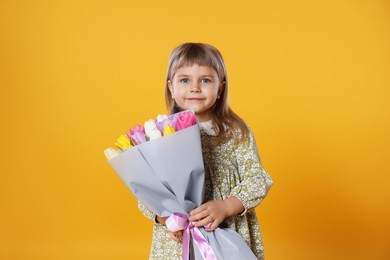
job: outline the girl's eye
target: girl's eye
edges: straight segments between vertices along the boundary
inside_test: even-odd
[[[202,83],[210,83],[211,81],[212,80],[206,79],[202,79]]]
[[[179,82],[184,83],[189,83],[189,79],[183,78],[179,80],[181,81]]]

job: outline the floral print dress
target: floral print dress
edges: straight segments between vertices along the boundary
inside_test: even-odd
[[[214,200],[222,200],[232,196],[238,198],[244,206],[244,210],[241,214],[226,218],[220,226],[230,228],[238,232],[250,247],[258,259],[264,259],[264,249],[259,225],[254,208],[263,200],[273,183],[272,179],[262,166],[258,153],[254,137],[251,131],[247,140],[237,145],[227,130],[222,135],[216,136],[214,131],[211,126],[211,121],[200,123],[203,156],[205,171],[205,201]],[[170,231],[163,225],[156,223],[155,219],[156,215],[147,208],[139,201],[138,206],[142,213],[154,222],[153,231],[152,243],[149,260],[158,260],[181,259],[182,244],[176,242],[170,238]]]

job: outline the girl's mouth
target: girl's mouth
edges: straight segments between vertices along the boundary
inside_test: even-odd
[[[202,98],[187,98],[187,100],[194,101],[200,101],[205,99]]]

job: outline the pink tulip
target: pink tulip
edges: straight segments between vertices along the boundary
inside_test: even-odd
[[[136,126],[130,129],[130,133],[126,133],[130,140],[136,145],[146,142],[146,136],[145,131],[143,127],[139,125],[136,125]]]
[[[130,129],[130,134],[132,135],[136,132],[138,132],[145,133],[145,132],[144,128],[140,125],[136,125],[136,126]]]
[[[187,128],[196,124],[196,119],[194,114],[192,113],[194,112],[187,111],[185,112],[184,112],[177,114],[176,119],[176,126],[175,130],[178,131]]]
[[[127,135],[134,144],[137,145],[141,144],[145,142],[146,142],[146,134],[141,132],[134,132],[134,134],[127,133]]]

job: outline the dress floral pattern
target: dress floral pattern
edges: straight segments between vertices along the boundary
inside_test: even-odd
[[[226,218],[220,226],[230,228],[238,232],[250,247],[258,259],[264,259],[264,249],[259,225],[254,208],[263,200],[273,183],[272,179],[269,175],[263,168],[259,157],[253,133],[251,131],[246,141],[236,144],[228,130],[218,137],[211,127],[211,121],[200,124],[203,156],[206,175],[205,176],[205,201],[214,200],[221,200],[233,196],[239,199],[244,206],[244,210],[241,214]],[[155,218],[156,215],[147,208],[139,201],[138,206],[142,213],[154,222],[153,231],[152,244],[149,259],[153,260],[170,259],[181,259],[181,244],[176,242],[170,238],[170,231],[163,225],[156,223]]]

